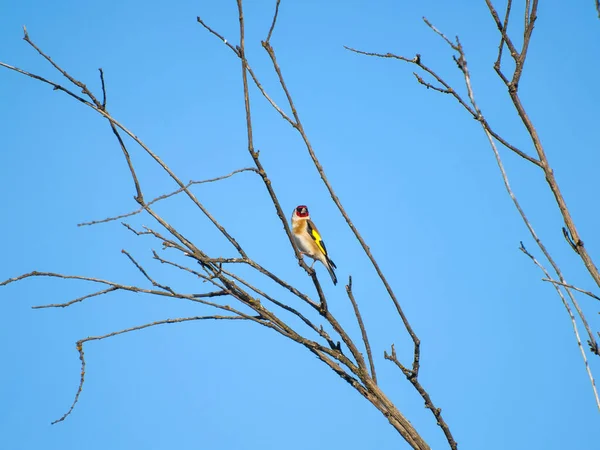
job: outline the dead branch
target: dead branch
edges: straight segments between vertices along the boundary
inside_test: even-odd
[[[119,335],[144,329],[160,325],[178,323],[189,321],[206,320],[246,320],[246,317],[238,316],[221,316],[215,315],[213,316],[201,316],[182,318],[170,319],[162,320],[150,323],[121,330],[98,336],[91,336],[80,340],[76,342],[76,348],[78,352],[81,363],[80,381],[73,401],[66,413],[56,420],[51,423],[52,425],[64,421],[73,411],[78,401],[82,391],[85,380],[86,370],[86,363],[83,345],[87,342],[92,341],[105,339]]]
[[[423,399],[425,403],[425,407],[431,411],[436,419],[437,423],[442,430],[452,450],[457,450],[457,444],[453,437],[449,427],[443,418],[441,412],[442,412],[441,408],[436,408],[431,399],[428,393],[419,382],[417,374],[403,365],[397,358],[395,347],[392,343],[391,350],[391,355],[384,351],[384,357],[385,359],[393,362],[401,371],[405,376],[407,380],[411,382]]]
[[[589,379],[591,384],[597,407],[600,411],[600,400],[593,375],[589,366],[581,340],[576,321],[569,304],[559,287],[559,284],[553,284],[570,318],[571,322],[578,346],[580,350]],[[549,272],[545,268],[525,247],[521,241],[520,246],[520,250],[531,259],[536,266],[543,272],[547,279],[551,279]],[[594,353],[598,354],[598,346],[593,337],[588,343]],[[567,287],[567,291],[573,303],[574,299],[570,291]],[[586,321],[586,328],[588,328]]]
[[[195,185],[214,182],[229,178],[236,174],[243,172],[250,171],[258,173],[255,168],[241,168],[233,171],[229,174],[209,179],[196,181],[189,181],[185,186],[185,189]],[[87,226],[109,222],[136,215],[144,211],[144,207],[140,207],[139,209],[120,215],[99,220],[80,223],[76,226]],[[172,193],[165,194],[155,198],[146,204],[149,206],[157,202],[174,196],[184,191],[184,187],[171,192]],[[137,194],[139,198],[141,193]]]
[[[361,332],[368,358],[370,367],[371,375],[375,384],[377,384],[377,380],[375,368],[368,337],[365,326],[352,290],[352,278],[350,275],[348,283],[346,286],[346,291],[348,296],[351,301]]]

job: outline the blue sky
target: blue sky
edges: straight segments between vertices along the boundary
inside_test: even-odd
[[[459,35],[467,55],[479,106],[498,132],[530,153],[531,146],[492,67],[499,38],[484,2],[283,2],[272,42],[309,137],[337,193],[389,279],[422,343],[421,381],[442,411],[461,449],[596,449],[599,415],[567,315],[557,295],[518,248],[520,241],[540,256],[505,191],[492,152],[481,129],[448,97],[424,89],[415,82],[409,65],[350,54],[343,46],[414,56],[417,52],[459,89],[464,87],[446,46],[420,20],[424,15],[449,36]],[[87,380],[79,403],[65,423],[49,425],[69,408],[79,380],[79,362],[74,344],[79,339],[163,319],[207,314],[197,304],[115,292],[63,309],[32,310],[30,306],[67,301],[92,291],[83,283],[38,278],[0,289],[2,370],[0,374],[0,449],[255,449],[408,448],[380,413],[304,349],[250,323],[194,322],[153,328],[87,344]],[[236,2],[146,2],[126,0],[118,3],[25,0],[0,6],[0,61],[64,82],[21,38],[24,24],[33,40],[74,76],[99,93],[98,67],[105,69],[109,111],[154,150],[184,181],[211,178],[253,164],[248,154],[239,62],[229,50],[195,22],[198,15],[234,43],[238,40]],[[0,185],[3,195],[1,280],[34,270],[70,273],[148,286],[120,251],[126,248],[159,280],[187,292],[199,289],[196,281],[151,261],[151,248],[170,256],[151,238],[134,236],[117,222],[78,229],[77,223],[124,213],[137,208],[125,162],[107,123],[91,110],[46,86],[4,69],[0,71],[1,122]],[[597,90],[599,25],[591,1],[570,5],[543,1],[520,90],[590,254],[599,255],[597,196]],[[382,354],[393,342],[404,361],[412,354],[410,343],[369,263],[323,187],[299,136],[252,90],[255,143],[287,215],[297,204],[307,204],[338,267],[339,286],[333,287],[322,267],[317,266],[333,312],[354,336],[359,332],[343,286],[349,274],[370,333],[381,385],[433,448],[444,448],[444,437],[419,397]],[[312,294],[309,281],[299,268],[260,180],[250,172],[194,189],[199,198],[257,260]],[[540,172],[514,155],[502,153],[513,186],[536,229],[573,284],[594,290],[593,283],[562,237],[560,217]],[[184,197],[164,201],[156,209],[212,256],[235,256],[232,249]],[[261,44],[270,24],[274,2],[247,2],[247,57],[275,101],[284,100]],[[148,199],[176,187],[129,141]],[[594,330],[600,329],[597,301],[578,296]],[[128,219],[133,226],[157,226],[148,215]],[[600,360],[589,355],[592,370],[600,377]],[[274,288],[282,301],[298,306],[293,298]]]

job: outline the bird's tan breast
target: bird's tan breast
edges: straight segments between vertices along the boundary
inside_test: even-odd
[[[297,219],[293,221],[292,226],[292,230],[294,234],[298,234],[303,233],[306,229],[306,220],[298,219]]]

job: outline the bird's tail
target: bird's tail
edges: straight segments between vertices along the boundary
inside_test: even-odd
[[[335,264],[332,260],[327,257],[326,258],[326,263],[325,265],[332,279],[334,285],[338,284],[337,283],[337,278],[335,274],[334,269],[337,268]]]

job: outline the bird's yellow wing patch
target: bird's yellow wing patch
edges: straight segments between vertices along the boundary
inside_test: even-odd
[[[315,242],[319,248],[319,249],[323,254],[327,256],[327,252],[324,241],[322,239],[315,225],[309,220],[307,220],[307,224],[308,232],[311,237]]]

